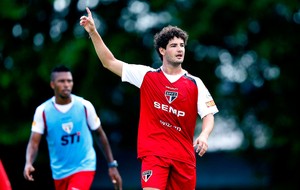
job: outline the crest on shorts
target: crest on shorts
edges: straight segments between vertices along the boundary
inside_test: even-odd
[[[70,134],[73,128],[73,123],[71,122],[67,122],[69,123],[63,123],[62,125],[62,129],[69,134]]]
[[[178,97],[178,92],[169,91],[165,91],[165,96],[168,102],[171,103]]]
[[[147,170],[143,172],[142,174],[142,178],[146,183],[152,175],[152,170]]]

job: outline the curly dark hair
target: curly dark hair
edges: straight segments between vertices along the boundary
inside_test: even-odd
[[[187,32],[186,32],[178,27],[177,26],[173,26],[169,25],[165,27],[161,30],[161,31],[155,34],[154,39],[154,46],[161,60],[162,60],[162,56],[159,51],[160,46],[161,47],[165,49],[170,40],[174,38],[175,37],[180,38],[184,41],[185,45],[187,44],[188,36]]]

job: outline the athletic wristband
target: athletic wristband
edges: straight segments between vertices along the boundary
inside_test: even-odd
[[[108,164],[108,168],[118,167],[118,162],[115,160],[109,163]]]

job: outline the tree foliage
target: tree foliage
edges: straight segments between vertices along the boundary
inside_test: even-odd
[[[177,25],[190,33],[185,60],[183,67],[203,80],[210,90],[220,110],[218,116],[227,119],[234,119],[245,138],[240,150],[249,158],[259,162],[257,156],[270,164],[272,172],[270,186],[279,188],[288,185],[293,188],[298,186],[296,172],[299,168],[298,164],[300,148],[300,144],[296,128],[299,120],[297,114],[296,91],[299,81],[300,13],[299,2],[291,0],[255,0],[251,1],[217,0],[204,1],[200,0],[129,1],[105,0],[91,7],[96,20],[97,27],[107,45],[116,57],[130,63],[139,63],[158,67],[160,62],[152,46],[153,34],[167,24]],[[95,1],[21,1],[1,0],[0,5],[1,36],[0,41],[0,82],[1,96],[0,103],[2,111],[0,134],[1,145],[25,144],[28,140],[33,114],[36,107],[52,95],[49,85],[49,72],[54,65],[65,64],[73,70],[75,84],[74,92],[93,102],[108,132],[120,134],[114,141],[120,147],[135,147],[139,105],[138,90],[130,85],[122,84],[119,77],[105,70],[100,63],[87,34],[79,24],[80,15],[86,14],[84,10],[84,3]],[[259,136],[267,130],[267,139],[262,146]],[[278,181],[281,169],[290,174]]]

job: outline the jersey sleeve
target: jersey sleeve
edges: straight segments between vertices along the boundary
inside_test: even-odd
[[[101,122],[100,119],[97,114],[94,107],[90,101],[83,99],[83,103],[86,108],[87,112],[87,121],[89,126],[91,130],[95,130],[99,127],[101,126]]]
[[[201,119],[208,114],[214,114],[218,112],[220,112],[219,111],[210,93],[202,81],[202,80],[196,77],[196,81],[198,89],[198,103],[197,101],[198,114],[200,115]]]
[[[134,85],[139,88],[140,88],[141,85],[144,77],[145,75],[148,71],[151,71],[156,70],[148,66],[143,65],[131,64],[124,63],[122,71],[122,82],[128,82]]]
[[[43,113],[45,105],[46,104],[41,104],[41,105],[37,107],[34,115],[32,124],[31,131],[34,132],[41,134],[44,134],[45,129],[43,117]]]

